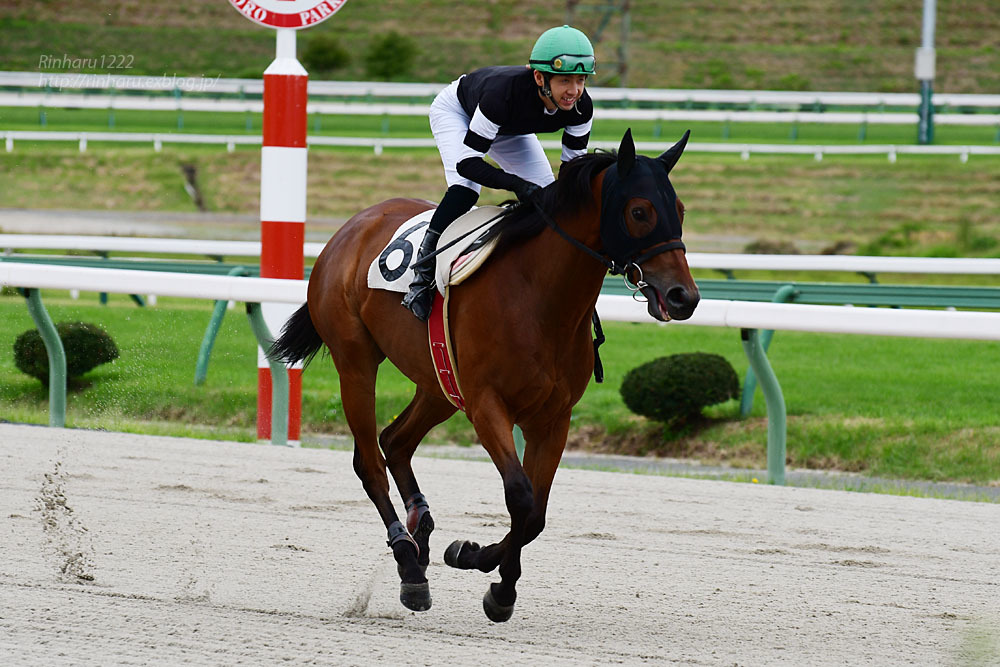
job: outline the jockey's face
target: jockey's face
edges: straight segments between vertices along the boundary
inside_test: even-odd
[[[571,110],[583,93],[587,77],[583,74],[553,74],[550,79],[550,88],[554,99],[559,108],[566,110]],[[541,86],[544,82],[541,72],[535,71],[536,82]]]

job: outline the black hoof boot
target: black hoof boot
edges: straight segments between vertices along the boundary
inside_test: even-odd
[[[397,563],[397,572],[400,578],[403,579],[405,572],[405,568],[401,564]],[[420,564],[418,561],[418,566],[422,574],[426,576],[426,571],[429,564]]]
[[[413,532],[412,537],[417,549],[417,564],[422,574],[426,575],[426,571],[429,565],[429,536],[435,526],[429,512],[425,512],[419,521],[417,529]],[[401,579],[404,579],[405,568],[402,563],[397,563],[397,571]]]
[[[425,611],[431,609],[432,601],[430,593],[429,585],[426,581],[422,583],[401,583],[400,588],[400,602],[407,608],[414,611]]]
[[[397,563],[397,571],[402,580],[400,586],[400,601],[407,608],[416,611],[425,611],[431,607],[431,599],[429,585],[424,574],[426,568],[419,565],[418,560],[419,551],[415,542],[400,522],[396,521],[388,527],[389,538],[388,544],[392,550],[394,558]]]
[[[434,529],[434,522],[429,511],[426,511],[420,516],[416,526],[412,532],[412,536],[417,544],[419,552],[418,555],[418,563],[424,571],[429,563],[430,547],[429,542],[429,538]]]
[[[511,618],[514,608],[514,604],[506,605],[499,604],[494,597],[493,592],[493,587],[499,584],[491,584],[483,598],[483,605],[485,613],[490,620],[496,623],[505,622]]]

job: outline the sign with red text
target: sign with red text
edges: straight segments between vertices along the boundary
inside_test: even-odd
[[[229,0],[230,4],[246,17],[259,24],[274,28],[300,29],[315,25],[331,17],[345,4],[347,0]]]

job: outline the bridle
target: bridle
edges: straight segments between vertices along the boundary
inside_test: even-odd
[[[602,243],[612,252],[599,253],[567,233],[536,201],[532,201],[537,212],[546,224],[571,244],[585,252],[606,267],[610,274],[623,276],[624,284],[638,301],[642,290],[650,285],[643,280],[641,264],[662,253],[674,250],[686,251],[686,247],[680,239],[681,231],[679,216],[676,212],[676,195],[665,190],[654,171],[658,165],[657,161],[639,157],[640,162],[623,176],[619,176],[618,165],[612,165],[606,170],[602,185],[600,227]],[[634,237],[628,232],[624,210],[628,195],[638,189],[639,194],[656,194],[650,198],[659,215],[656,226],[641,238]],[[634,283],[629,277],[630,270],[638,275]],[[672,208],[674,215],[667,214]],[[667,179],[664,171],[662,180]]]

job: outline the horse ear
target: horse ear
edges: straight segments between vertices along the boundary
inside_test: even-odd
[[[657,159],[663,162],[666,170],[669,173],[679,159],[684,150],[690,134],[690,130],[687,130],[681,139],[673,146],[658,157]]]
[[[624,135],[618,151],[618,159],[617,164],[619,176],[623,178],[627,176],[634,165],[636,156],[634,143],[632,137],[630,127]]]

